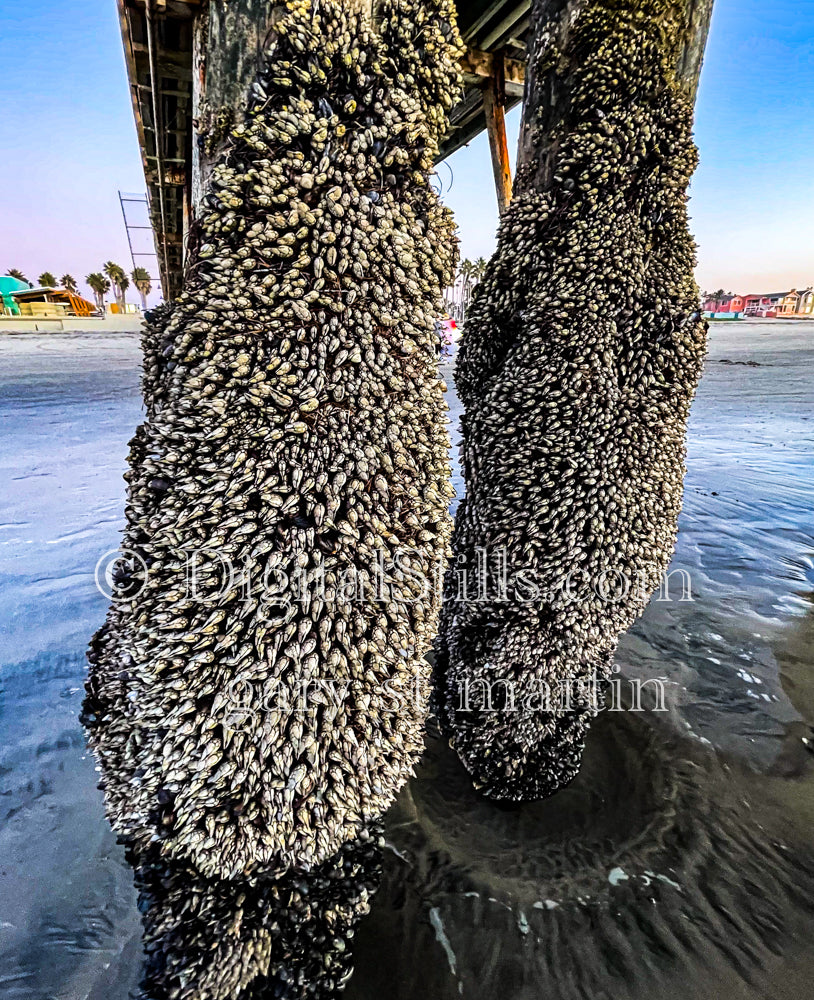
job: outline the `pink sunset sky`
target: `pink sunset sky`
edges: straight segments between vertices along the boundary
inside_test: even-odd
[[[75,275],[85,293],[84,276],[111,258],[132,270],[117,190],[143,192],[144,186],[114,1],[104,0],[5,0],[0,11],[0,91],[3,95],[3,154],[0,158],[0,273],[17,266],[33,281],[44,270]],[[691,215],[699,249],[698,279],[702,289],[722,288],[738,292],[771,291],[814,284],[814,184],[814,0],[718,0],[699,95],[696,132],[702,160],[692,188]],[[488,257],[493,249],[497,215],[487,143],[483,135],[439,167],[439,180],[459,222],[463,255]],[[509,115],[510,142],[516,140],[519,112]]]

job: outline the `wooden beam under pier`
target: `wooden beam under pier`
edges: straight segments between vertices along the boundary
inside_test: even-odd
[[[128,72],[165,298],[174,298],[182,287],[185,241],[198,214],[212,157],[202,140],[220,114],[239,114],[264,44],[277,0],[231,0],[219,3],[196,0],[117,0]],[[456,0],[459,26],[468,47],[461,63],[465,93],[450,115],[450,127],[437,159],[442,160],[484,131],[488,130],[501,211],[512,193],[505,133],[505,113],[523,99],[529,0]],[[699,5],[712,0],[695,0]]]
[[[504,60],[500,54],[493,59],[493,74],[483,83],[483,102],[499,211],[502,217],[510,202],[512,193],[512,179],[505,124],[505,97]]]

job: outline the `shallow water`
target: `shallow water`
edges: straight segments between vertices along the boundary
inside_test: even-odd
[[[594,727],[578,781],[547,802],[507,808],[479,801],[452,753],[432,737],[420,770],[386,819],[382,878],[369,915],[358,921],[348,999],[413,998],[775,998],[808,996],[814,965],[810,942],[814,912],[814,762],[809,751],[814,695],[814,325],[767,321],[712,326],[709,365],[692,414],[685,509],[674,565],[692,579],[692,600],[684,600],[677,575],[668,601],[654,601],[617,653],[626,692],[632,679],[662,678],[667,711],[605,713]],[[2,698],[0,709],[0,998],[126,998],[139,979],[141,928],[131,870],[104,819],[97,777],[77,723],[86,643],[106,611],[92,577],[98,559],[118,544],[127,442],[141,416],[136,336],[76,335],[0,336],[0,471],[0,563]]]

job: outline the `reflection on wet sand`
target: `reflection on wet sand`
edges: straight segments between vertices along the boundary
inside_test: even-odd
[[[783,746],[772,766],[772,774],[791,779],[798,778],[803,779],[811,768],[814,745],[814,632],[814,594],[808,594],[809,609],[804,617],[784,634],[777,644],[774,652],[779,668],[780,681],[788,699],[800,715],[799,720],[793,720],[786,725]],[[798,797],[792,792],[795,800],[794,805],[798,805]],[[801,794],[799,800],[804,801]]]
[[[498,808],[476,797],[455,756],[439,742],[432,742],[423,768],[388,820],[387,835],[392,850],[371,919],[361,928],[356,971],[347,1000],[371,999],[388,985],[394,997],[538,998],[653,997],[796,997],[811,971],[807,952],[814,909],[814,852],[810,832],[814,818],[814,762],[808,761],[794,778],[756,772],[741,762],[723,758],[703,743],[637,714],[602,715],[588,742],[583,770],[572,785],[547,802]],[[416,967],[415,958],[428,949],[436,959]],[[372,964],[373,954],[388,958]],[[782,969],[784,983],[773,982]]]
[[[134,869],[144,927],[145,962],[140,995],[146,1000],[259,1000],[263,998],[328,998],[340,994],[352,972],[353,939],[358,921],[367,913],[380,876],[381,830],[375,828],[308,875],[293,873],[274,881],[211,880],[203,878],[192,869],[162,860],[157,850],[146,858],[128,849],[127,856]]]

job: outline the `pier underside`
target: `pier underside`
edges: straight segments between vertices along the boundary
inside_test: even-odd
[[[126,61],[150,204],[164,298],[174,299],[182,284],[185,235],[199,199],[201,178],[206,176],[203,134],[217,128],[221,109],[240,107],[254,74],[276,4],[269,0],[118,0]],[[511,188],[503,122],[504,112],[522,101],[530,0],[457,0],[458,22],[467,50],[461,64],[465,86],[463,97],[450,116],[450,130],[439,153],[441,161],[488,127],[500,208],[505,208]]]

